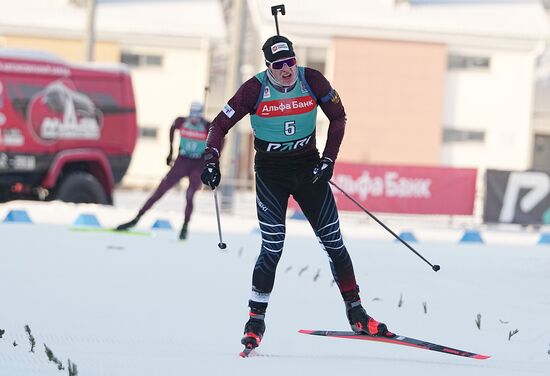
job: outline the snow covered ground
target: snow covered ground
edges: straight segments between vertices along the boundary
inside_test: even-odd
[[[6,330],[0,341],[0,376],[54,375],[67,374],[48,361],[43,348],[45,343],[66,366],[68,357],[78,366],[78,375],[244,375],[331,375],[335,374],[418,375],[550,375],[550,245],[535,245],[536,234],[503,233],[504,241],[486,245],[458,244],[444,227],[418,230],[428,239],[413,246],[429,260],[442,266],[438,273],[377,226],[343,218],[342,226],[348,249],[352,256],[367,311],[397,333],[491,356],[489,360],[475,360],[395,345],[309,336],[296,333],[300,329],[348,330],[342,301],[332,281],[326,257],[305,222],[288,219],[286,244],[266,320],[267,330],[257,356],[245,360],[238,357],[243,326],[246,319],[251,273],[260,244],[251,199],[240,201],[236,215],[222,215],[223,236],[228,248],[220,251],[212,198],[208,191],[200,193],[187,242],[176,241],[181,218],[181,194],[172,193],[143,218],[137,229],[147,230],[156,217],[172,219],[175,231],[154,231],[151,236],[96,232],[75,231],[72,225],[80,212],[95,213],[105,228],[131,218],[145,198],[144,194],[119,194],[116,207],[19,202],[0,205],[0,329]],[[8,211],[15,208],[26,209],[34,224],[1,223]],[[36,341],[34,354],[23,326],[28,324]],[[475,325],[477,314],[481,314],[481,330]],[[499,239],[498,232],[488,235]],[[519,331],[509,339],[510,331]]]

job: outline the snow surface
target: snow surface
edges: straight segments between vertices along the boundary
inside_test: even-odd
[[[0,222],[10,208],[25,208],[34,224],[0,223],[0,328],[6,331],[0,342],[0,376],[56,375],[67,374],[48,361],[43,348],[45,343],[66,366],[68,357],[77,365],[79,375],[276,375],[325,375],[344,374],[397,375],[550,375],[550,246],[514,243],[486,245],[460,244],[456,242],[425,241],[414,245],[429,261],[442,265],[438,274],[380,228],[377,236],[369,236],[377,228],[342,217],[342,227],[367,311],[397,333],[491,356],[489,360],[476,360],[388,344],[308,336],[297,333],[299,329],[348,330],[343,304],[330,274],[327,258],[305,222],[288,219],[286,245],[266,319],[267,330],[257,356],[245,360],[238,357],[243,326],[246,320],[251,274],[260,244],[251,200],[239,204],[238,215],[222,214],[223,237],[228,250],[220,251],[212,198],[209,192],[200,192],[187,242],[177,241],[177,220],[174,231],[155,231],[149,236],[71,230],[77,214],[94,212],[106,228],[133,217],[146,195],[126,194],[119,196],[115,207],[53,203],[16,202],[0,205]],[[179,201],[162,201],[141,220],[138,230],[148,230],[154,217],[176,218],[183,203],[179,194]],[[23,327],[28,324],[36,341],[35,353],[28,352],[31,346]],[[475,326],[476,315],[481,314],[481,331]],[[520,330],[509,340],[509,331]]]

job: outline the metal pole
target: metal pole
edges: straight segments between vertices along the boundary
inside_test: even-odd
[[[420,258],[430,266],[436,272],[440,270],[440,265],[434,265],[425,258],[411,246],[387,226],[350,195],[345,191],[333,182],[329,180],[329,183],[336,188],[349,199],[360,208],[369,216],[385,229],[410,250],[416,254]]]
[[[95,20],[96,0],[87,0],[87,20],[85,41],[85,45],[86,61],[90,62],[94,60],[95,31]]]
[[[223,242],[222,237],[220,214],[218,203],[217,193],[217,189],[214,189],[214,196],[216,213],[217,223],[218,228],[219,240],[218,246],[220,249],[224,249],[228,246]]]

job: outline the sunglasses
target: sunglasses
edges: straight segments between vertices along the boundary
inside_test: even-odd
[[[286,59],[273,62],[268,62],[266,61],[270,66],[272,69],[276,69],[278,70],[282,69],[285,64],[289,67],[295,66],[297,62],[295,57],[291,57]]]

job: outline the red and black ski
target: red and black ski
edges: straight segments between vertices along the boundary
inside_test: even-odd
[[[300,333],[321,336],[350,339],[365,340],[378,342],[382,342],[413,347],[428,350],[434,351],[470,358],[483,360],[484,359],[490,358],[490,356],[469,352],[433,343],[399,335],[395,335],[394,337],[385,337],[371,336],[364,334],[360,334],[350,331],[333,331],[311,330],[299,330]]]

